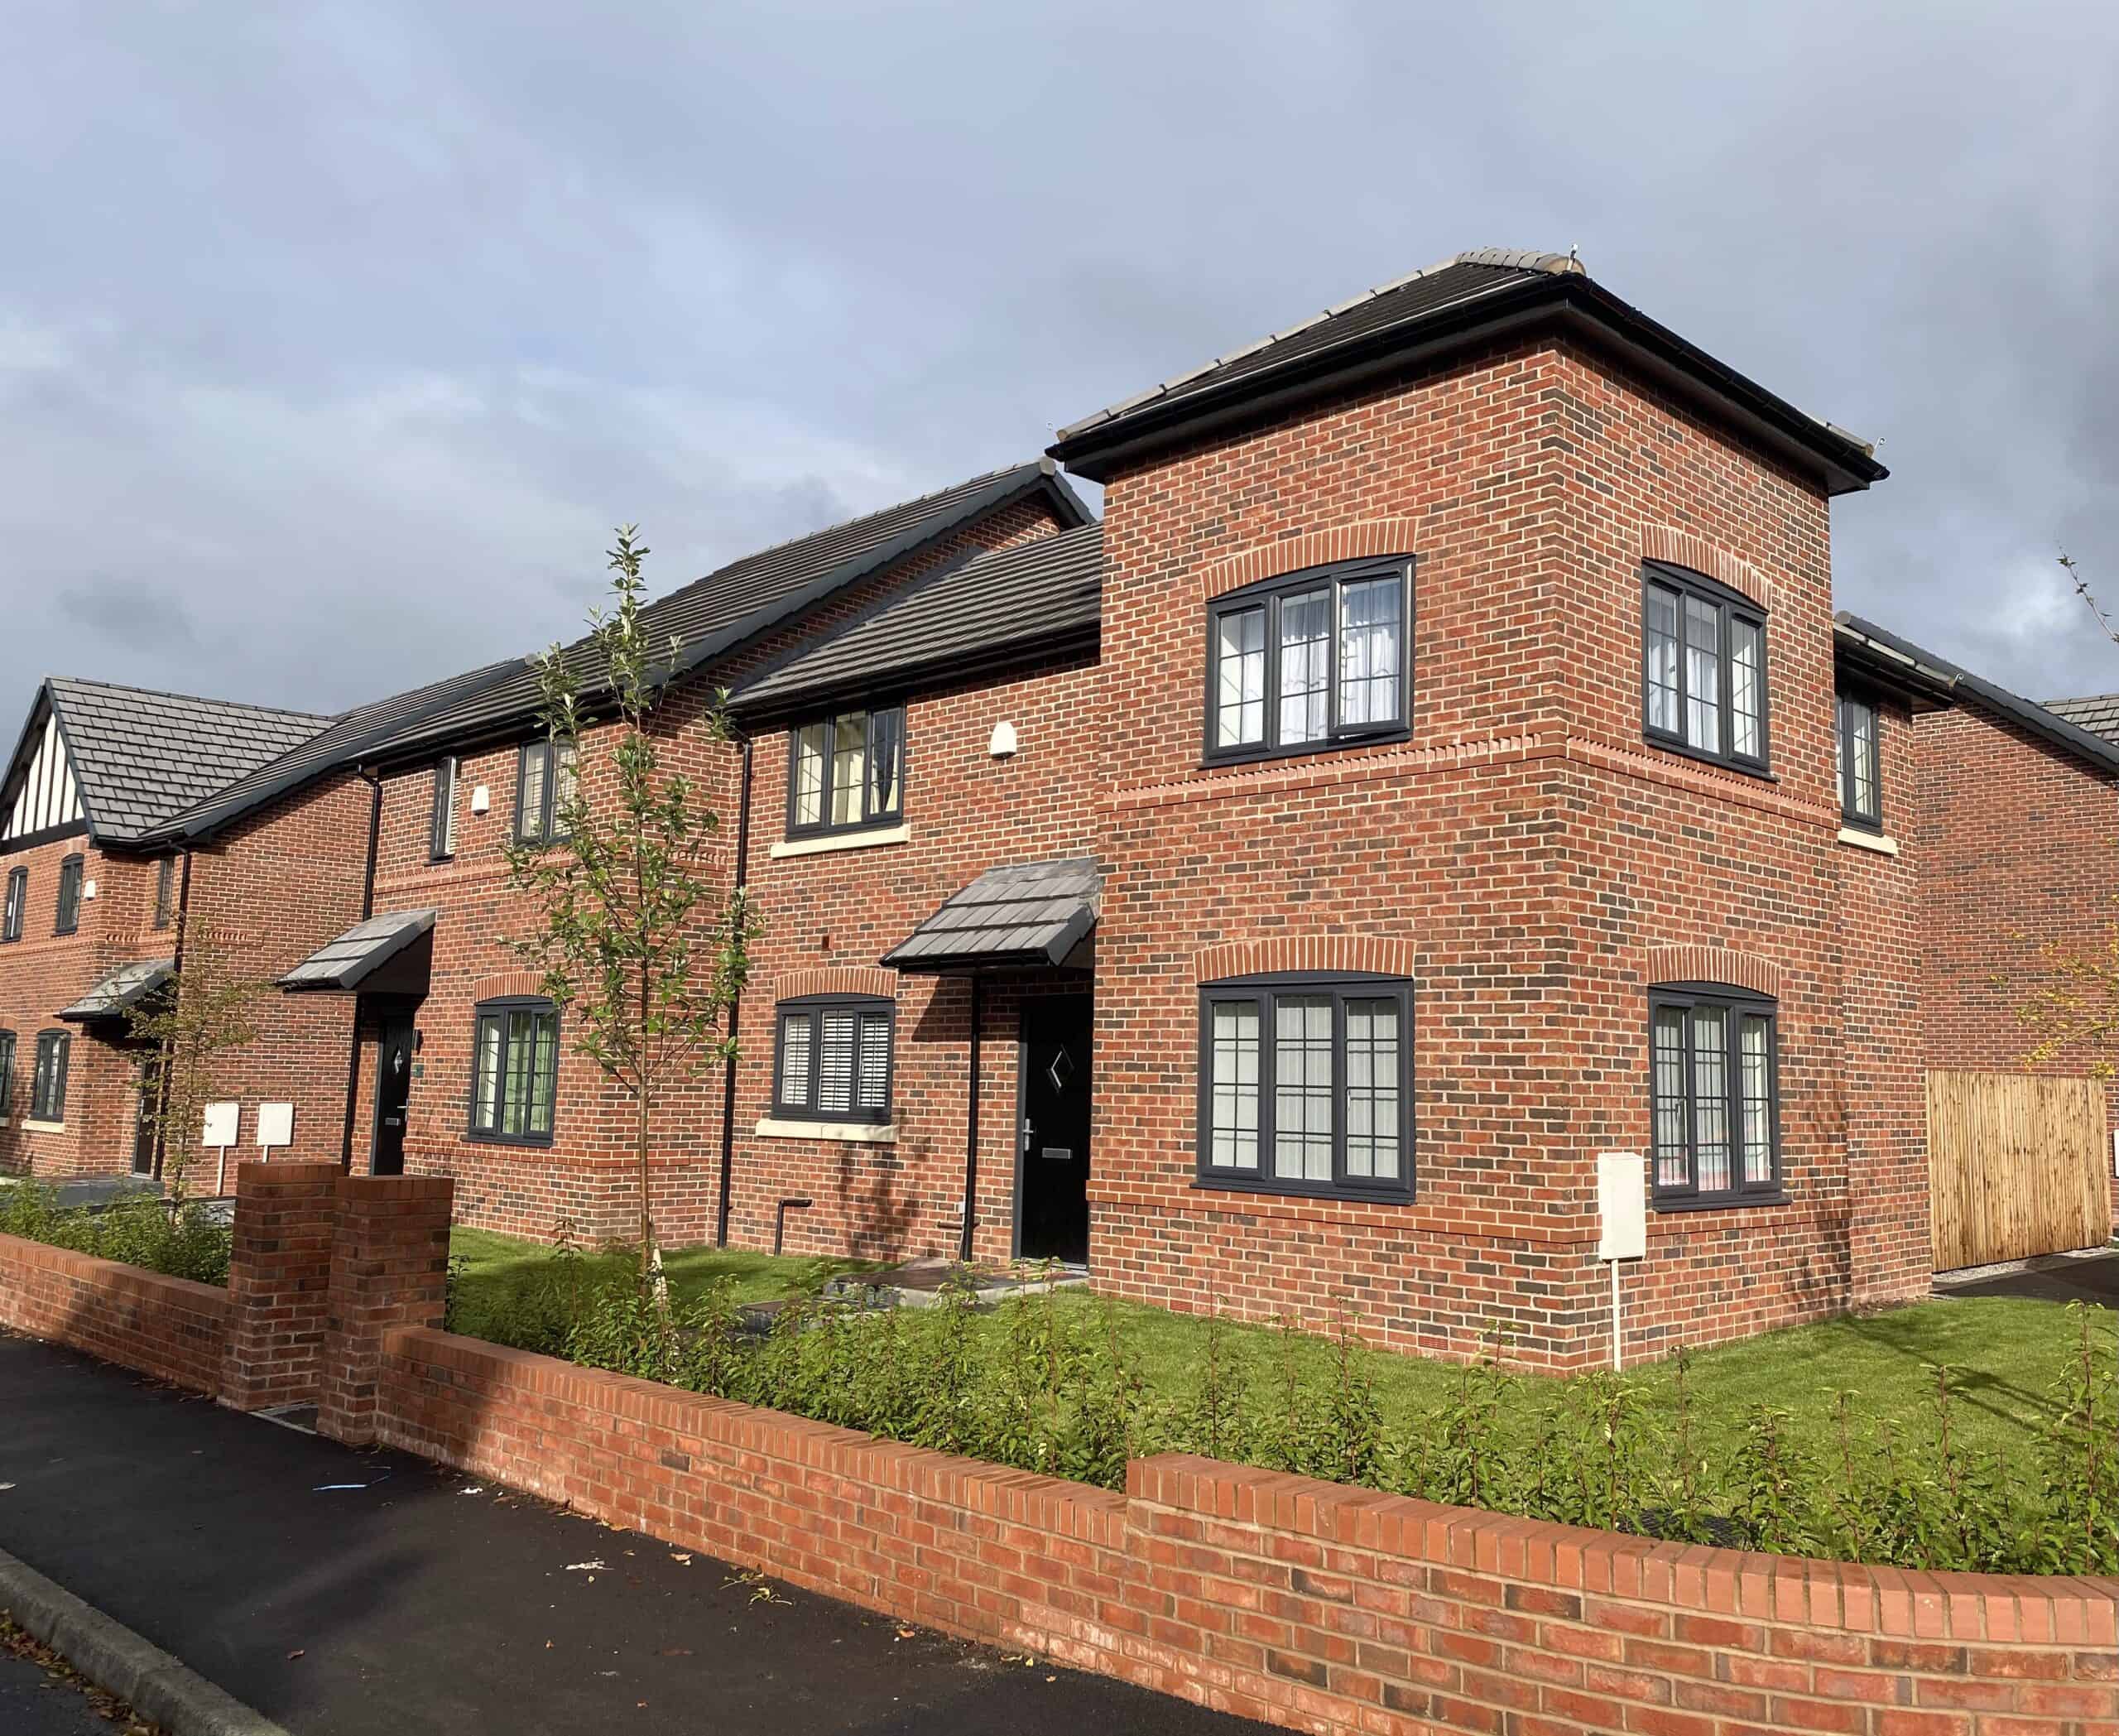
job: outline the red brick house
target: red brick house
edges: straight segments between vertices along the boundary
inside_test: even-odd
[[[1564,1368],[1607,1358],[1612,1327],[1595,1217],[1598,1155],[1641,1152],[1651,1177],[1649,1254],[1626,1274],[1626,1354],[1636,1357],[1924,1292],[1930,1277],[1925,1073],[1933,1065],[2016,1068],[2004,1008],[1976,983],[2004,907],[2059,935],[2112,881],[2111,743],[1833,610],[1829,503],[1886,475],[1863,442],[1792,406],[1618,300],[1568,257],[1487,250],[1449,259],[1063,430],[1050,457],[1105,488],[1096,523],[1046,463],[998,473],[740,560],[654,605],[682,647],[656,729],[728,825],[723,870],[765,916],[732,1069],[698,1082],[665,1121],[652,1181],[665,1238],[836,1252],[1086,1258],[1098,1289],[1183,1308],[1354,1317],[1373,1339],[1456,1355],[1502,1337],[1528,1359]],[[312,1110],[356,1167],[453,1173],[466,1221],[524,1233],[625,1234],[637,1210],[626,1104],[579,1055],[513,947],[532,915],[506,882],[502,839],[539,836],[561,778],[598,776],[598,731],[557,762],[519,660],[312,738],[175,829],[195,848],[278,812],[361,869],[304,917],[307,952],[281,971],[290,1006],[322,1009],[265,1065],[320,1081]],[[1991,798],[2027,779],[2041,791],[2028,837]],[[734,741],[701,724],[725,688]]]

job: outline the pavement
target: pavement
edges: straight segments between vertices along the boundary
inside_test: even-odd
[[[158,1185],[151,1179],[128,1176],[84,1177],[42,1183],[55,1195],[58,1205],[63,1207],[103,1206],[121,1197],[136,1194],[158,1192]],[[0,1176],[0,1185],[14,1185],[23,1178]]]
[[[1937,1277],[1935,1286],[1937,1295],[1951,1297],[2003,1296],[2064,1302],[2082,1300],[2119,1307],[2119,1248],[2041,1257],[1997,1267],[1975,1268]]]
[[[356,1450],[179,1393],[53,1345],[0,1336],[0,1546],[299,1736],[460,1736],[464,1731],[707,1733],[718,1736],[1263,1736],[1266,1728],[1122,1685],[944,1638],[577,1517],[401,1453]]]
[[[113,1736],[114,1726],[98,1714],[82,1692],[49,1675],[43,1668],[29,1660],[0,1652],[0,1729],[10,1736]]]

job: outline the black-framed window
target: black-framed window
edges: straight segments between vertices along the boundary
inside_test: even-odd
[[[1779,1131],[1777,1006],[1772,999],[1723,984],[1683,984],[1651,989],[1650,1073],[1654,1201],[1660,1209],[1747,1203],[1783,1198]]]
[[[28,873],[26,867],[18,866],[9,871],[7,881],[3,916],[0,914],[0,941],[14,942],[22,940],[24,927]]]
[[[430,860],[435,863],[449,859],[454,854],[455,834],[455,796],[459,762],[455,756],[445,756],[437,761],[434,767],[430,801]]]
[[[1766,614],[1742,595],[1700,575],[1653,563],[1645,569],[1643,579],[1644,727],[1649,740],[1690,755],[1762,772],[1770,765]]]
[[[55,916],[54,935],[68,935],[77,932],[85,858],[79,854],[67,856],[60,863]]]
[[[1413,1192],[1412,983],[1405,979],[1361,974],[1244,978],[1204,986],[1200,992],[1197,1175],[1202,1185],[1258,1190],[1406,1199]]]
[[[1412,561],[1397,557],[1315,567],[1217,599],[1208,608],[1205,758],[1216,761],[1314,752],[1338,744],[1404,736],[1409,729]]]
[[[578,750],[575,742],[543,738],[524,743],[519,753],[515,835],[519,843],[533,844],[555,841],[564,835],[565,815],[574,796]]]
[[[9,1117],[13,1110],[15,1068],[17,1057],[17,1036],[12,1030],[0,1030],[0,1118]]]
[[[473,1137],[512,1143],[550,1144],[553,1137],[559,1051],[559,1016],[553,1002],[545,998],[521,998],[482,1003],[476,1007],[469,1131]]]
[[[175,918],[177,858],[166,855],[157,859],[155,888],[152,926],[156,930],[169,928]]]
[[[791,837],[891,825],[902,819],[906,720],[902,705],[844,712],[801,726],[790,734],[787,834]]]
[[[1879,709],[1872,700],[1857,694],[1840,694],[1837,699],[1835,743],[1837,753],[1838,792],[1843,820],[1847,825],[1880,832],[1882,828]]]
[[[778,1005],[773,1099],[776,1113],[802,1119],[877,1124],[888,1123],[891,1117],[895,1003],[873,997],[808,997]]]
[[[57,1123],[64,1122],[71,1034],[61,1030],[47,1030],[39,1034],[36,1048],[29,1119]]]

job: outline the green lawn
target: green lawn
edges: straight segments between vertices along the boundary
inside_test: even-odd
[[[1968,1444],[2001,1453],[2027,1452],[2073,1345],[2066,1309],[2045,1301],[1984,1298],[1933,1301],[1871,1315],[1792,1329],[1694,1354],[1689,1378],[1702,1446],[1734,1437],[1753,1406],[1767,1402],[1795,1412],[1798,1432],[1814,1449],[1827,1449],[1833,1438],[1832,1407],[1839,1391],[1852,1392],[1857,1416],[1924,1423],[1941,1364],[1957,1369],[1955,1426]],[[457,1229],[451,1246],[461,1260],[454,1320],[472,1334],[505,1315],[553,1257],[550,1248],[485,1232]],[[665,1256],[673,1291],[681,1303],[718,1277],[731,1279],[743,1301],[814,1293],[832,1276],[862,1268],[857,1262],[695,1248]],[[1167,1394],[1188,1395],[1198,1383],[1206,1321],[1139,1305],[1112,1304],[1122,1343],[1151,1386]],[[1387,1420],[1394,1426],[1444,1404],[1463,1375],[1458,1365],[1378,1350],[1362,1354]],[[1515,1431],[1527,1440],[1563,1397],[1561,1382],[1525,1373],[1506,1409]],[[1229,1327],[1228,1341],[1262,1387],[1280,1364],[1279,1334],[1269,1327]],[[1658,1411],[1667,1414],[1675,1365],[1667,1360],[1632,1370]],[[1297,1354],[1319,1368],[1333,1349],[1327,1339],[1303,1339]],[[1106,1306],[1081,1291],[1067,1291],[1056,1305],[1070,1311]],[[611,1270],[615,1258],[590,1256],[584,1265]],[[997,1333],[1003,1322],[987,1315],[982,1329]]]

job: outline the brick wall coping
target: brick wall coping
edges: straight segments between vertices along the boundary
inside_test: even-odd
[[[1688,569],[1713,579],[1770,610],[1774,593],[1771,581],[1749,562],[1693,532],[1670,526],[1646,525],[1642,529],[1642,558]]]
[[[1199,580],[1202,600],[1210,600],[1251,584],[1336,561],[1394,555],[1413,555],[1419,546],[1420,521],[1405,517],[1349,522],[1319,530],[1293,533],[1222,556],[1200,570]]]
[[[895,1000],[899,980],[896,972],[878,967],[815,967],[785,973],[771,983],[771,999],[775,1003],[810,996],[831,994],[870,996]]]
[[[0,1274],[12,1267],[26,1266],[62,1274],[106,1293],[122,1295],[164,1306],[226,1315],[230,1305],[226,1289],[160,1273],[14,1235],[0,1233]]]

